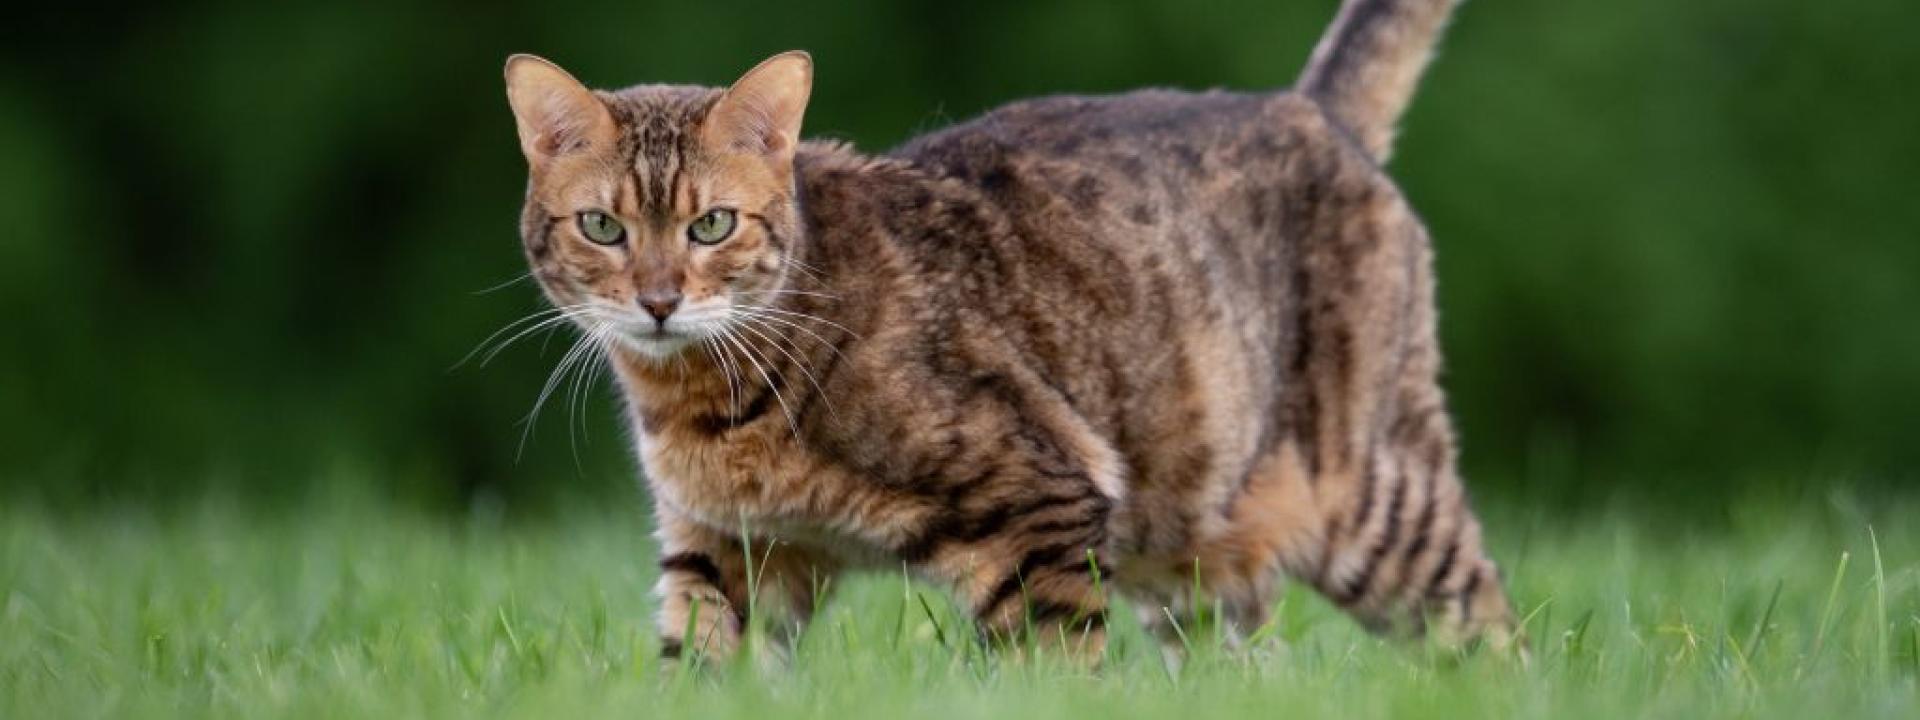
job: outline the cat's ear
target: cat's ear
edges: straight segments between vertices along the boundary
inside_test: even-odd
[[[710,111],[703,132],[704,139],[713,147],[758,154],[777,161],[790,160],[798,143],[802,120],[810,92],[812,76],[812,63],[809,55],[802,51],[789,51],[769,58],[747,72],[726,91]]]
[[[616,137],[614,121],[606,106],[588,89],[564,70],[550,62],[531,55],[520,54],[509,57],[505,70],[508,97],[517,122],[520,144],[530,163],[538,165],[553,158],[597,147],[611,146]]]

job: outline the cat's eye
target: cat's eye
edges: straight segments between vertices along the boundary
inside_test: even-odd
[[[731,235],[735,228],[736,216],[734,211],[726,209],[714,209],[693,221],[689,226],[688,233],[691,240],[697,243],[710,245],[719,243]]]
[[[625,229],[619,221],[607,214],[599,211],[583,211],[578,216],[578,224],[583,235],[592,242],[603,245],[616,245],[625,238]]]

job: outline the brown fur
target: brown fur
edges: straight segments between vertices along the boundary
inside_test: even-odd
[[[1244,630],[1262,621],[1283,573],[1310,583],[1372,627],[1420,630],[1431,619],[1453,638],[1507,630],[1512,620],[1454,467],[1454,441],[1440,388],[1428,236],[1396,187],[1315,99],[1298,94],[1144,91],[1108,98],[1056,97],[1015,103],[877,157],[796,138],[812,71],[804,54],[771,58],[726,91],[653,85],[593,94],[544,61],[515,58],[508,79],[533,173],[522,228],[530,263],[556,305],[573,309],[622,382],[657,515],[662,551],[660,631],[670,654],[688,647],[724,654],[738,642],[749,588],[742,537],[767,555],[759,606],[810,609],[814,589],[842,568],[908,568],[949,585],[990,634],[1009,634],[1030,622],[1087,650],[1100,645],[1109,588],[1136,598],[1151,622],[1195,606],[1194,576]],[[688,242],[685,226],[715,206],[738,211],[738,230],[716,246]],[[571,219],[589,209],[617,216],[629,234],[618,247],[590,243]],[[636,309],[638,297],[671,297],[687,318],[677,329]]]
[[[1383,163],[1388,159],[1395,133],[1394,123],[1407,106],[1451,12],[1461,0],[1348,0],[1315,50],[1295,89],[1314,99],[1350,130],[1368,153]]]

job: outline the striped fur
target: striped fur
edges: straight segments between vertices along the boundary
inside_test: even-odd
[[[659,626],[665,652],[727,654],[738,642],[748,607],[802,620],[840,570],[904,567],[951,587],[989,636],[1008,637],[1030,626],[1089,655],[1100,649],[1111,591],[1133,598],[1151,625],[1217,599],[1242,630],[1261,624],[1284,576],[1308,582],[1371,628],[1463,638],[1508,633],[1512,618],[1455,468],[1455,443],[1439,379],[1429,240],[1421,223],[1373,159],[1385,148],[1354,144],[1344,117],[1305,94],[1143,91],[1109,98],[1057,97],[1019,102],[873,157],[835,143],[796,143],[812,63],[792,53],[768,61],[727,90],[652,85],[594,94],[546,63],[518,58],[508,72],[532,172],[522,227],[529,264],[556,305],[592,308],[580,318],[622,384],[662,541]],[[688,242],[686,225],[715,206],[739,211],[738,230],[716,246]],[[589,243],[570,218],[587,209],[615,215],[629,234],[617,247]],[[633,304],[643,292],[683,295],[668,341]]]

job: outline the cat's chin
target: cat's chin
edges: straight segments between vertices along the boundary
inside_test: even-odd
[[[663,362],[671,359],[693,344],[693,336],[681,334],[665,334],[640,337],[623,333],[618,340],[619,344],[641,359],[656,362]]]

